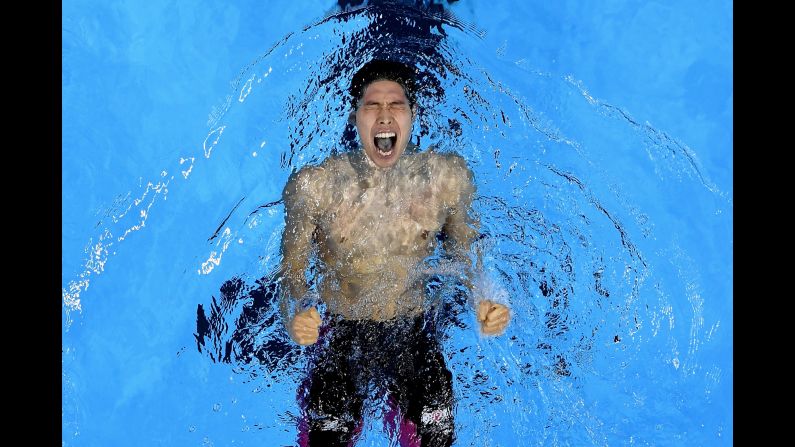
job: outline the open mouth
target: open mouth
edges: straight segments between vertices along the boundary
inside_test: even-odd
[[[374,144],[381,156],[388,156],[392,153],[396,143],[397,138],[395,132],[380,132],[375,135],[374,140]]]

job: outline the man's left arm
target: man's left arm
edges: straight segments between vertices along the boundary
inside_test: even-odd
[[[511,314],[506,302],[499,302],[495,294],[505,295],[504,291],[487,275],[482,262],[483,257],[481,244],[477,243],[479,222],[472,215],[472,201],[475,193],[474,176],[463,158],[457,155],[447,155],[447,173],[442,178],[442,195],[447,199],[448,213],[443,230],[445,236],[444,249],[449,256],[465,265],[464,283],[470,291],[471,303],[476,313],[481,331],[484,335],[502,334],[510,322]]]

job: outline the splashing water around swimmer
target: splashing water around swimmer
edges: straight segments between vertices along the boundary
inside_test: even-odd
[[[661,131],[639,123],[618,108],[595,99],[575,78],[528,70],[520,66],[484,68],[494,56],[483,48],[479,30],[449,16],[441,17],[415,10],[403,15],[407,24],[435,19],[442,29],[407,43],[433,47],[433,51],[415,53],[410,45],[384,48],[365,43],[364,34],[377,33],[383,18],[377,8],[367,7],[330,16],[285,37],[243,70],[234,85],[232,100],[217,107],[200,151],[175,161],[167,171],[118,204],[119,211],[99,227],[85,271],[63,288],[66,315],[81,309],[80,299],[95,299],[86,290],[89,278],[96,282],[129,237],[144,229],[149,214],[164,206],[165,197],[186,202],[200,196],[235,198],[203,239],[187,241],[191,254],[182,258],[183,299],[199,304],[195,344],[206,360],[230,365],[234,384],[221,386],[218,395],[229,393],[232,386],[259,390],[250,405],[271,405],[278,418],[264,419],[260,426],[269,433],[284,429],[283,443],[292,442],[297,421],[293,389],[301,379],[307,359],[302,350],[289,342],[277,317],[279,242],[284,223],[279,194],[290,173],[352,148],[356,142],[343,95],[354,69],[383,51],[394,51],[394,57],[414,57],[421,72],[420,108],[412,139],[420,148],[462,154],[474,172],[478,190],[474,204],[490,277],[482,282],[511,304],[515,318],[504,340],[480,339],[452,278],[461,268],[432,256],[417,274],[433,276],[427,287],[445,305],[450,322],[442,342],[455,378],[456,420],[473,422],[456,426],[461,445],[480,445],[478,440],[491,439],[496,446],[510,438],[577,444],[601,444],[633,429],[610,408],[632,408],[636,419],[655,421],[654,407],[636,403],[648,392],[637,376],[675,393],[679,380],[705,390],[714,385],[701,371],[715,371],[715,364],[698,361],[699,350],[709,343],[717,322],[704,319],[704,288],[693,259],[676,232],[661,231],[655,221],[666,204],[638,206],[641,195],[659,196],[672,185],[690,192],[698,209],[731,209],[732,203],[701,168],[693,151]],[[379,436],[387,405],[379,405],[375,394],[367,410],[361,446]],[[216,191],[203,186],[177,190],[177,185],[211,184],[226,170],[237,174]],[[600,153],[606,151],[637,162],[631,165],[608,164]],[[638,360],[648,357],[673,368],[660,372]],[[660,436],[682,435],[683,427],[665,423]],[[673,297],[683,295],[689,308],[677,306]],[[264,176],[262,159],[273,168]],[[654,181],[632,182],[641,175]],[[588,117],[579,123],[570,116]]]

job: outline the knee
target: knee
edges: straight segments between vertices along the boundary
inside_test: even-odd
[[[330,415],[312,414],[308,424],[309,428],[308,439],[310,447],[321,446],[327,446],[331,447],[342,446],[348,446],[355,434],[356,421],[348,415]]]
[[[448,446],[452,444],[454,437],[454,419],[451,407],[444,406],[442,407],[428,407],[424,408],[420,415],[420,419],[418,428],[422,441],[422,445],[444,446]]]

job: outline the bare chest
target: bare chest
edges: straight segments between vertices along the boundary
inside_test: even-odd
[[[433,248],[437,235],[444,223],[447,214],[432,184],[427,179],[416,178],[393,182],[383,181],[367,188],[355,182],[337,192],[335,201],[322,225],[324,244],[328,255],[338,259],[346,259],[359,263],[363,258],[376,264],[390,261],[392,256],[426,256]]]

